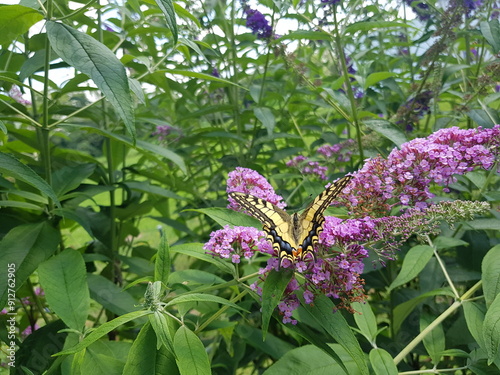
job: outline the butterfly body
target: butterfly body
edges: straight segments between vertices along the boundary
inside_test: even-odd
[[[302,214],[295,213],[291,215],[285,211],[273,204],[264,200],[251,195],[237,192],[233,192],[229,193],[230,197],[234,199],[248,214],[258,219],[262,224],[268,240],[272,245],[279,257],[281,266],[286,258],[293,264],[296,260],[303,260],[306,256],[311,255],[315,260],[314,246],[318,241],[324,221],[324,212],[334,199],[348,183],[352,177],[346,176],[331,185],[322,193],[316,197],[310,205],[306,208]]]

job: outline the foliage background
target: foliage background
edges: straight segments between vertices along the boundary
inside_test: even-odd
[[[332,310],[331,302],[323,300],[299,310],[298,326],[281,324],[279,315],[263,329],[261,314],[270,316],[274,307],[261,310],[261,301],[246,288],[267,258],[262,256],[234,266],[204,253],[202,246],[222,223],[241,224],[244,219],[227,210],[226,177],[237,166],[251,168],[266,176],[293,209],[301,209],[308,196],[318,194],[327,182],[361,168],[366,158],[389,154],[394,147],[444,128],[491,128],[498,123],[500,28],[496,1],[396,1],[387,3],[350,1],[172,2],[168,0],[97,3],[52,1],[1,6],[0,140],[0,303],[16,316],[16,364],[11,373],[141,373],[180,374],[323,373],[405,373],[458,369],[464,373],[498,373],[500,335],[498,297],[498,177],[495,166],[489,171],[479,169],[458,178],[447,194],[438,186],[430,187],[439,200],[489,201],[493,210],[482,218],[449,226],[443,224],[441,235],[432,237],[435,253],[424,262],[417,256],[408,261],[406,268],[421,271],[401,275],[406,253],[420,244],[414,236],[399,249],[398,258],[382,267],[376,256],[367,262],[363,276],[368,303],[354,306],[361,315]],[[298,154],[327,167],[327,180],[286,164]],[[349,155],[338,160],[323,159],[315,152],[320,145],[346,145]],[[9,316],[4,314],[0,336],[8,369]],[[155,283],[147,290],[147,281],[163,281],[168,291],[166,299]],[[449,293],[450,280],[464,299]],[[15,300],[9,293],[14,278]],[[393,288],[398,276],[406,281]],[[161,240],[156,226],[161,225],[164,235]],[[489,288],[484,299],[481,282]],[[64,349],[66,356],[50,357]],[[69,77],[61,82],[61,71]]]

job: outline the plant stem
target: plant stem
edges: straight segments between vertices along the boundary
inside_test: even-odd
[[[394,362],[396,365],[404,359],[435,327],[441,323],[461,306],[464,301],[468,299],[471,295],[481,287],[483,281],[479,281],[472,287],[460,297],[446,310],[439,316],[407,345],[394,359]]]

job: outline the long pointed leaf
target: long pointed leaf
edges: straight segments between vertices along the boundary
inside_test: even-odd
[[[136,134],[134,120],[133,104],[128,80],[124,66],[110,49],[90,36],[59,22],[47,21],[47,32],[51,45],[54,50],[63,60],[83,73],[89,76],[110,102],[124,122],[127,129],[135,144]]]

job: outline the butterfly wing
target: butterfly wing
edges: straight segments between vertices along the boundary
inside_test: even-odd
[[[263,224],[263,229],[267,235],[267,239],[272,245],[279,256],[281,266],[284,259],[289,259],[292,264],[295,261],[297,245],[294,240],[290,235],[292,228],[291,216],[286,212],[275,205],[264,200],[251,195],[237,192],[232,192],[228,195],[235,200],[240,206],[245,209],[246,213],[258,219]]]
[[[325,211],[346,186],[353,177],[348,175],[338,180],[333,183],[319,195],[311,203],[300,216],[301,228],[301,233],[298,235],[301,251],[299,251],[300,258],[303,259],[307,254],[311,254],[314,258],[314,246],[318,241],[319,235],[323,229],[323,224],[325,220],[324,215]]]

